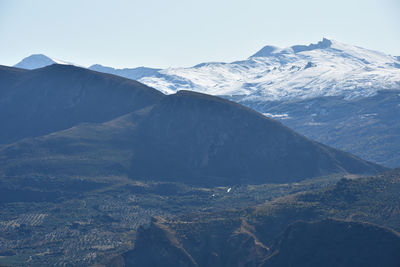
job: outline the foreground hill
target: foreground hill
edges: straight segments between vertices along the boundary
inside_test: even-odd
[[[145,260],[172,262],[179,266],[178,258],[184,263],[191,263],[193,259],[199,266],[234,266],[239,265],[256,266],[277,250],[282,252],[276,244],[287,227],[297,220],[318,221],[330,218],[341,220],[372,223],[400,231],[399,193],[400,177],[398,170],[378,177],[358,179],[343,179],[335,185],[329,186],[320,179],[289,184],[250,185],[206,188],[189,186],[177,183],[139,182],[123,177],[111,176],[91,181],[86,177],[77,177],[32,175],[20,180],[15,177],[1,177],[1,194],[0,210],[2,215],[0,219],[0,264],[8,266],[89,266],[100,263],[111,263],[107,266],[123,266],[124,259],[139,263]],[[378,230],[377,244],[381,244],[385,231]],[[18,190],[25,192],[18,201]],[[150,223],[150,216],[157,216],[157,220]],[[305,190],[313,190],[313,192],[300,193]],[[366,232],[365,237],[375,237]],[[7,186],[11,187],[7,198]],[[335,177],[327,177],[329,182]],[[389,251],[383,243],[381,247]]]
[[[42,135],[69,128],[83,122],[104,122],[155,103],[163,96],[156,90],[134,81],[69,65],[59,65],[55,64],[44,68],[27,71],[4,67],[0,69],[1,84],[0,91],[0,123],[2,127],[0,134],[0,143],[9,143],[23,138]]]
[[[400,263],[400,257],[398,253],[400,246],[400,236],[397,232],[371,224],[330,220],[325,220],[310,223],[304,222],[297,222],[288,226],[282,234],[270,248],[259,241],[257,237],[260,233],[252,232],[253,228],[245,223],[237,226],[235,221],[227,222],[225,227],[231,228],[238,227],[231,233],[217,228],[210,222],[211,229],[205,232],[203,238],[191,233],[179,240],[176,233],[161,222],[154,220],[146,230],[140,228],[134,250],[123,254],[119,261],[122,266],[252,266],[275,267],[306,266],[310,267],[327,266],[359,267],[378,266],[397,267]],[[115,258],[109,265],[116,264]]]
[[[157,104],[101,124],[88,124],[78,125],[70,129],[31,139],[25,139],[2,148],[0,152],[1,169],[8,176],[22,176],[34,174],[57,176],[61,175],[85,177],[95,177],[99,175],[126,175],[135,180],[178,181],[185,183],[209,185],[220,184],[242,184],[297,181],[302,179],[336,173],[349,174],[359,174],[376,173],[385,169],[381,166],[362,160],[347,153],[333,149],[307,139],[279,123],[243,106],[217,97],[186,91],[181,91],[176,94],[163,97]]]
[[[400,260],[398,252],[400,244],[400,218],[399,205],[400,171],[396,170],[380,176],[350,180],[342,179],[336,184],[320,190],[300,193],[276,199],[257,206],[240,210],[228,209],[224,211],[209,213],[194,212],[171,220],[156,218],[147,226],[139,229],[135,248],[117,258],[124,263],[140,263],[144,266],[152,260],[152,266],[162,266],[163,261],[172,265],[193,266],[359,266],[399,266]],[[171,253],[159,253],[157,257],[150,257],[154,251],[171,251]]]
[[[219,180],[225,183],[249,183],[249,181],[256,183],[294,181],[308,177],[312,177],[336,173],[364,173],[382,170],[379,166],[361,160],[351,155],[311,141],[296,133],[277,122],[241,105],[216,97],[188,91],[181,91],[174,95],[167,96],[149,112],[148,116],[138,125],[137,133],[139,142],[136,147],[131,176],[137,178],[141,177],[174,179],[196,179],[212,181]]]

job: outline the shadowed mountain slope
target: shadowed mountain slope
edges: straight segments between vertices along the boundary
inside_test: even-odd
[[[142,266],[252,266],[275,267],[306,266],[310,267],[319,266],[366,267],[381,266],[394,267],[399,266],[400,258],[398,252],[400,248],[400,235],[389,229],[366,223],[338,221],[329,219],[315,222],[296,222],[288,226],[272,247],[268,248],[256,239],[263,233],[253,233],[246,229],[236,221],[226,219],[209,223],[210,229],[206,230],[196,223],[191,227],[201,231],[201,236],[193,232],[181,233],[180,242],[176,237],[166,238],[167,234],[172,235],[173,231],[167,225],[154,222],[148,227],[139,229],[137,242],[135,248],[123,255],[124,266],[137,266],[137,262]]]
[[[400,161],[400,119],[400,110],[399,106],[400,102],[400,90],[384,90],[371,97],[356,99],[346,99],[342,97],[321,97],[303,100],[290,101],[288,102],[282,101],[240,102],[240,103],[268,116],[278,120],[295,131],[302,134],[311,139],[341,150],[351,153],[367,160],[393,168],[398,166]]]
[[[108,74],[100,73],[69,65],[59,65],[55,64],[44,68],[28,71],[12,68],[0,67],[0,124],[2,128],[0,135],[0,143],[9,143],[23,138],[42,135],[69,128],[83,122],[105,122],[128,113],[156,103],[163,95],[159,92],[138,82]]]
[[[214,185],[219,184],[251,184],[288,182],[335,173],[351,173],[355,174],[376,173],[385,169],[381,166],[362,160],[347,153],[333,149],[307,139],[279,123],[243,106],[217,97],[186,91],[181,91],[174,95],[166,96],[159,102],[153,106],[101,124],[85,124],[45,136],[24,140],[4,147],[0,151],[0,159],[3,172],[7,175],[28,175],[33,173],[47,175],[97,176],[103,173],[109,175],[127,175],[136,180],[176,181],[192,184]]]
[[[136,80],[167,94],[172,94],[183,89],[221,96],[235,101],[281,121],[285,125],[311,139],[327,145],[353,154],[364,159],[392,168],[398,167],[400,159],[400,133],[399,116],[400,64],[399,57],[323,38],[321,41],[307,45],[299,45],[283,48],[268,45],[247,59],[229,63],[219,62],[208,62],[185,68],[152,69],[143,67],[118,69],[95,64],[88,69],[117,75]],[[25,67],[24,62],[32,61],[33,66],[43,66],[43,56],[33,55],[15,66]],[[49,64],[59,61],[46,57]]]
[[[200,180],[218,180],[225,183],[233,183],[250,182],[257,183],[294,181],[309,177],[313,177],[337,172],[344,173],[359,173],[376,172],[382,170],[380,166],[364,161],[344,152],[333,149],[307,139],[277,122],[241,105],[216,97],[188,91],[181,91],[176,94],[165,97],[161,102],[154,107],[138,128],[138,138],[139,142],[136,147],[131,176],[135,178],[141,177],[186,180],[190,178]]]
[[[125,266],[172,266],[182,267],[187,266],[198,266],[194,260],[181,245],[174,235],[174,232],[169,229],[162,224],[154,220],[146,231],[141,227],[138,232],[152,233],[150,234],[139,234],[135,244],[136,249],[132,251],[129,251],[123,255]],[[149,243],[151,245],[149,251]]]
[[[9,90],[15,83],[17,83],[20,78],[23,74],[28,72],[28,70],[4,66],[0,65],[0,97],[2,98]]]
[[[265,261],[262,267],[275,267],[304,266],[311,267],[324,266],[372,267],[376,266],[397,267],[400,263],[400,235],[390,230],[376,226],[368,224],[330,220],[324,220],[324,221],[312,223],[298,222],[288,227],[276,245],[276,250],[272,256]]]

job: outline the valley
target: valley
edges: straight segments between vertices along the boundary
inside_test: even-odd
[[[1,219],[0,244],[0,264],[24,266],[39,265],[90,265],[100,262],[106,263],[117,255],[133,249],[138,229],[150,224],[153,217],[163,218],[172,221],[179,220],[180,216],[222,213],[223,219],[225,215],[238,209],[246,209],[283,196],[325,187],[339,180],[342,176],[323,177],[293,184],[235,185],[220,187],[207,187],[189,186],[181,183],[143,182],[136,182],[125,177],[97,177],[94,182],[70,177],[59,178],[38,176],[25,178],[9,177],[1,177],[2,198],[0,204]],[[15,198],[7,197],[7,193]]]
[[[400,128],[400,84],[399,59],[383,53],[324,39],[318,43],[280,48],[268,45],[244,61],[202,63],[192,67],[163,69],[142,67],[119,69],[96,64],[87,68],[37,54],[24,59],[14,67],[0,66],[0,266],[230,266],[398,266],[400,243],[400,172],[398,168]]]

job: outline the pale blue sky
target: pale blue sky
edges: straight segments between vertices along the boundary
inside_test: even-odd
[[[334,1],[312,0],[245,0],[241,1],[231,0],[133,0],[129,1],[109,0],[68,0],[64,1],[48,0],[0,0],[0,64],[13,65],[24,57],[34,53],[42,53],[52,57],[86,66],[96,63],[118,67],[134,67],[138,66],[163,67],[189,66],[208,61],[223,61],[227,62],[246,58],[267,44],[284,47],[297,44],[305,44],[316,42],[325,37],[394,55],[400,56],[400,0],[338,0]]]

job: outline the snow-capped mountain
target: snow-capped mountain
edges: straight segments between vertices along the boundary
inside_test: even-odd
[[[287,48],[280,48],[272,46],[266,46],[252,56],[245,60],[229,63],[216,62],[204,63],[188,68],[172,68],[156,71],[140,78],[140,70],[131,69],[123,74],[123,70],[115,70],[111,73],[135,79],[168,94],[184,89],[222,96],[238,102],[276,119],[312,139],[355,154],[363,158],[391,167],[397,167],[400,159],[400,141],[400,125],[398,121],[400,114],[400,59],[383,53],[345,44],[325,38],[316,44],[291,46]]]
[[[379,90],[400,88],[400,59],[383,53],[345,44],[325,38],[316,44],[304,45],[297,45],[286,48],[280,48],[273,46],[266,46],[252,56],[245,60],[228,63],[216,62],[202,63],[192,67],[184,68],[178,68],[158,69],[141,67],[135,68],[117,69],[96,64],[89,67],[89,69],[134,79],[168,94],[181,90],[191,90],[213,95],[232,96],[239,96],[242,101],[262,101],[304,99],[322,96],[344,96],[349,99],[366,96],[372,96]],[[14,66],[29,69],[37,68],[56,63],[61,64],[72,64],[66,62],[53,59],[43,55],[31,55]]]
[[[88,67],[92,70],[113,74],[140,81],[165,93],[170,94],[182,89],[222,96],[245,105],[279,121],[309,138],[352,153],[363,158],[391,167],[397,167],[400,160],[400,124],[398,119],[400,115],[400,57],[391,56],[383,53],[345,44],[325,38],[316,44],[291,46],[287,48],[280,48],[273,46],[266,46],[247,59],[230,63],[216,62],[204,63],[188,68],[170,68],[161,70],[141,67],[125,69],[118,69],[97,65]],[[33,68],[56,63],[56,61],[35,61],[35,56],[31,56],[16,65],[18,67]],[[33,63],[27,65],[21,65],[24,61]]]
[[[15,65],[14,66],[14,67],[26,69],[32,69],[41,68],[49,65],[56,64],[72,65],[74,64],[70,63],[60,60],[52,58],[49,57],[42,54],[34,54],[25,58]]]
[[[159,75],[141,78],[139,81],[166,93],[171,93],[183,89],[196,91],[214,95],[241,95],[243,100],[279,100],[302,99],[320,96],[334,96],[343,95],[349,98],[374,95],[378,90],[387,89],[400,89],[400,63],[398,58],[378,52],[329,40],[325,38],[316,44],[304,45],[298,45],[283,49],[271,46],[266,46],[246,60],[229,63],[216,62],[204,63],[188,68],[171,68],[158,71]]]

